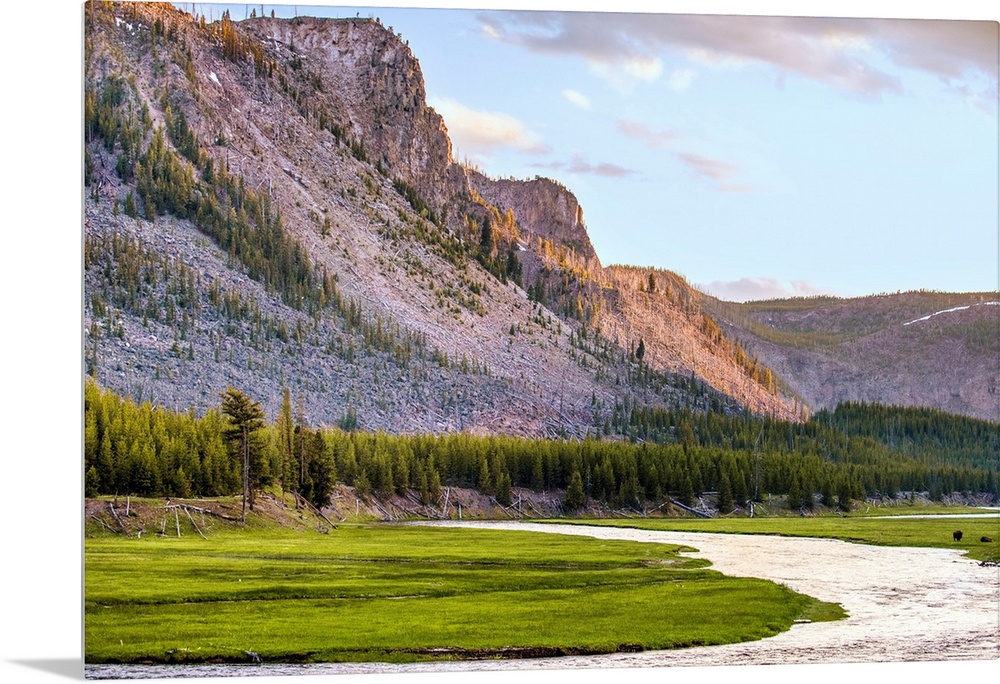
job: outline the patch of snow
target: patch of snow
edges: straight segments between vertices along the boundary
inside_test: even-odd
[[[928,320],[932,317],[942,314],[963,310],[969,309],[975,306],[988,305],[986,306],[995,305],[1000,305],[1000,302],[986,302],[981,304],[961,306],[939,311],[905,323],[902,325],[908,326],[914,323],[920,322]]]
[[[969,306],[961,306],[936,312],[928,315],[903,324],[905,326],[915,323],[928,320],[932,317],[942,314],[972,308]]]
[[[213,81],[218,85],[221,86],[221,84],[215,72],[213,71],[214,72],[210,72],[210,74],[209,78]]]

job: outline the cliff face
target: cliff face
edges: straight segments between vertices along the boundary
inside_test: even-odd
[[[439,210],[452,198],[467,189],[466,171],[452,160],[451,144],[442,117],[427,105],[423,78],[419,64],[405,43],[374,20],[299,18],[291,20],[262,18],[245,22],[247,30],[268,44],[278,53],[315,76],[316,95],[329,104],[336,118],[349,123],[348,133],[362,144],[369,160],[387,168],[392,176],[408,183],[433,207]]]
[[[570,249],[590,271],[601,267],[584,225],[582,209],[572,191],[547,178],[529,180],[493,179],[459,164],[452,158],[452,147],[443,118],[427,104],[421,65],[403,41],[375,20],[298,18],[290,21],[264,18],[245,22],[249,30],[292,61],[298,60],[327,84],[319,94],[342,120],[350,122],[349,134],[361,143],[370,162],[382,164],[392,176],[408,183],[439,215],[468,200],[471,190],[502,212],[512,209],[525,245],[530,248],[536,237]]]
[[[487,201],[502,209],[511,208],[517,218],[519,230],[530,246],[536,237],[571,249],[588,271],[599,271],[601,266],[584,224],[583,211],[576,198],[568,189],[552,180],[538,177],[533,180],[490,179],[479,173],[470,172],[470,185]]]

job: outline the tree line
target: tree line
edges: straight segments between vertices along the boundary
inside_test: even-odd
[[[925,454],[934,459],[951,463],[984,467],[997,467],[1000,456],[1000,424],[970,417],[952,414],[937,409],[922,407],[889,406],[863,402],[842,402],[832,410],[821,410],[813,417],[816,423],[828,426],[847,435],[870,438],[886,446],[918,458]]]
[[[714,493],[723,512],[770,495],[786,495],[792,507],[813,508],[818,497],[824,504],[849,507],[851,501],[909,491],[997,493],[997,467],[957,465],[934,460],[929,452],[916,459],[865,437],[850,436],[814,422],[806,424],[685,412],[663,418],[678,421],[668,439],[665,431],[659,441],[561,440],[458,434],[394,435],[307,425],[286,389],[279,415],[270,423],[254,401],[233,388],[220,396],[220,407],[200,416],[125,400],[88,379],[85,386],[84,472],[87,495],[210,496],[245,494],[252,506],[254,492],[265,486],[298,493],[318,506],[325,505],[336,482],[354,487],[358,497],[416,492],[425,503],[439,502],[444,486],[470,487],[509,505],[514,487],[566,491],[565,506],[573,510],[591,498],[613,507],[641,510],[670,498],[689,505],[701,494]]]

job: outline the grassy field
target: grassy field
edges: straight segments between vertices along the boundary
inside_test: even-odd
[[[917,518],[901,509],[879,510],[878,515],[868,515],[801,517],[780,517],[692,519],[626,519],[591,521],[573,521],[588,524],[610,525],[655,530],[668,530],[731,533],[773,534],[792,536],[834,538],[852,542],[896,546],[955,548],[966,552],[970,558],[977,560],[1000,559],[1000,521],[997,517],[940,519]],[[955,542],[952,535],[957,529],[963,532],[961,542]],[[982,537],[989,537],[993,542],[985,543],[980,541]],[[965,508],[960,511],[968,514],[971,509]]]
[[[671,648],[759,639],[788,629],[795,619],[839,619],[844,611],[764,580],[725,578],[701,561],[679,557],[677,547],[520,532],[417,527],[343,525],[327,534],[264,528],[215,530],[206,540],[200,536],[124,538],[97,530],[85,539],[85,661],[89,663],[138,662],[246,662],[254,652],[264,661],[408,661],[444,658],[537,656]]]

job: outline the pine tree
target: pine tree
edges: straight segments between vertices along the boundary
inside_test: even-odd
[[[85,481],[85,496],[88,498],[96,497],[99,493],[100,489],[100,478],[96,468],[93,464],[87,471]]]
[[[253,465],[259,450],[253,438],[256,431],[264,426],[264,413],[259,403],[253,401],[240,390],[230,387],[221,394],[222,402],[222,412],[229,420],[230,424],[225,434],[235,454],[240,458],[242,466],[243,501],[242,506],[242,519],[245,523],[247,507],[253,510],[253,492],[256,481]]]
[[[278,431],[278,445],[281,461],[281,481],[282,493],[286,488],[290,478],[293,461],[293,448],[294,426],[289,389],[284,387],[282,403],[277,423]]]
[[[477,481],[477,486],[480,492],[487,495],[491,494],[493,490],[491,484],[490,477],[490,473],[487,460],[485,456],[482,456],[480,460]]]
[[[496,480],[496,499],[501,505],[508,506],[512,503],[511,492],[511,479],[509,473],[505,470],[500,472]]]
[[[727,473],[723,470],[720,479],[718,498],[718,507],[720,515],[732,512],[734,505],[733,495],[730,480]]]
[[[581,508],[585,502],[585,496],[582,479],[579,470],[574,470],[571,475],[564,500],[564,506],[569,511],[575,511]]]

